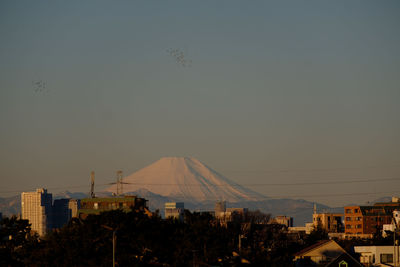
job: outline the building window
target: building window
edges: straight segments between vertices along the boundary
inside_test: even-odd
[[[351,209],[347,209],[346,208],[345,213],[352,213],[352,210]]]
[[[355,209],[355,213],[359,213],[359,209]]]
[[[347,229],[351,229],[352,227],[352,225],[348,224],[346,226]]]
[[[346,217],[346,221],[351,221],[351,217]]]
[[[380,257],[381,261],[380,259],[381,263],[393,263],[393,254],[381,254]]]
[[[359,225],[355,225],[357,226],[355,227],[359,229],[363,227],[362,226],[361,224],[357,224]]]

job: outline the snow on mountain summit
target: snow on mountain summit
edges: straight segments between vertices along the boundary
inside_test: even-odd
[[[124,192],[133,192],[141,189],[145,189],[149,191],[160,195],[177,199],[184,201],[188,200],[197,202],[222,200],[230,202],[249,201],[256,201],[264,198],[262,195],[239,185],[225,177],[196,159],[191,157],[164,157],[157,161],[122,179]],[[111,192],[116,192],[116,184],[105,190]]]

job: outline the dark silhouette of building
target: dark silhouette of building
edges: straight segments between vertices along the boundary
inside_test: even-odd
[[[131,209],[139,211],[144,211],[146,214],[151,215],[151,213],[148,209],[147,204],[147,200],[143,198],[140,198],[136,196],[114,196],[116,197],[100,198],[89,198],[81,199],[81,204],[80,208],[78,212],[78,217],[82,219],[86,218],[90,214],[98,214],[103,211],[107,211],[112,210],[121,209],[125,211],[130,211]]]

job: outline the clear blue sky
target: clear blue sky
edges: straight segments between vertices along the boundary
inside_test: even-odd
[[[90,171],[95,170],[98,184],[112,182],[118,168],[129,174],[164,156],[193,156],[240,184],[270,184],[249,187],[267,196],[301,198],[318,201],[332,206],[355,202],[360,203],[390,194],[400,187],[400,1],[394,1],[98,1],[3,1],[0,8],[0,197],[39,187],[48,187],[54,190],[87,191]],[[188,67],[181,66],[166,50],[179,49],[192,64]],[[309,185],[313,182],[346,181],[375,180],[361,183]],[[43,90],[33,83],[41,81],[46,84]],[[274,183],[297,184],[282,186]],[[336,193],[343,195],[337,197],[329,196]]]

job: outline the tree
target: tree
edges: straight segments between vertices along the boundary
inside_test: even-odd
[[[36,244],[38,240],[37,234],[30,235],[31,229],[28,220],[24,220],[18,219],[15,215],[10,218],[3,218],[0,223],[0,266],[25,266],[24,261],[26,257],[28,247],[32,247],[32,244]]]
[[[319,241],[329,239],[328,233],[322,226],[320,222],[319,221],[316,227],[314,227],[314,228],[307,237],[306,240],[306,245],[309,246]]]

